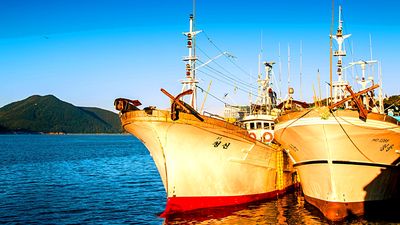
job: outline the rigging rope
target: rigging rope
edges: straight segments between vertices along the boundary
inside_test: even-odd
[[[358,147],[351,138],[342,125],[338,120],[334,114],[335,113],[331,112],[331,116],[332,114],[333,116],[337,122],[340,126],[343,131],[347,137],[353,145],[359,152],[362,155],[368,160],[371,162],[374,162],[366,156]]]
[[[245,74],[252,78],[252,79],[257,80],[257,79],[253,77],[250,73],[247,72],[233,61],[231,58],[227,57],[228,60],[240,70]],[[211,39],[204,30],[202,33],[204,34],[209,42],[221,53],[223,53],[223,52]]]
[[[343,118],[344,117],[336,116],[345,122],[353,126],[362,127],[366,129],[375,130],[391,130],[399,128],[399,126],[395,126],[386,128],[373,128],[371,127],[367,128],[364,126],[357,125]]]
[[[250,86],[252,85],[247,82],[242,80],[236,76],[232,73],[230,72],[218,63],[215,61],[211,61],[227,73],[231,75],[230,79],[232,79],[236,81],[244,84],[248,86]],[[198,44],[197,47],[208,59],[212,60],[210,56],[205,53],[206,52],[202,50],[202,49],[198,47]],[[200,59],[199,61],[201,62]],[[232,78],[233,77],[235,78]]]
[[[241,82],[226,75],[220,71],[208,65],[205,65],[204,68],[206,68],[212,72],[220,74],[223,78],[235,82],[235,86],[237,86],[236,84],[238,84],[242,85],[242,87],[251,91],[251,89],[254,89],[255,92],[258,89],[255,86],[250,84]],[[200,62],[203,62],[199,60],[197,60]],[[199,71],[201,71],[200,69]]]
[[[197,71],[200,72],[219,81],[235,88],[246,93],[248,93],[252,91],[248,89],[243,87],[238,87],[238,86],[228,82],[228,81],[221,80],[220,78],[210,74],[204,71],[200,70]]]
[[[200,89],[201,91],[206,93],[214,98],[219,101],[226,105],[230,105],[219,98],[215,96],[209,92],[200,87],[201,86],[196,85],[196,87]]]

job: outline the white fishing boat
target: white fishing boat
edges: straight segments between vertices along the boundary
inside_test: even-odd
[[[225,118],[231,118],[231,121],[237,122],[248,131],[250,137],[251,137],[265,143],[272,143],[274,136],[274,121],[281,111],[276,107],[278,99],[274,90],[271,84],[272,74],[274,62],[264,62],[265,70],[265,77],[263,78],[260,70],[257,81],[258,85],[257,98],[255,102],[248,105],[233,106],[229,105],[225,105]]]
[[[386,205],[398,205],[400,198],[400,122],[391,117],[384,114],[382,101],[375,101],[373,89],[379,85],[373,85],[373,78],[365,79],[365,66],[376,61],[363,61],[352,63],[350,65],[361,65],[363,76],[361,80],[362,88],[358,93],[354,93],[348,82],[343,78],[342,57],[346,56],[346,52],[343,48],[343,41],[350,36],[342,34],[341,7],[339,13],[339,24],[336,35],[331,37],[337,41],[338,50],[333,55],[338,57],[337,66],[337,72],[338,80],[331,85],[333,90],[332,101],[330,105],[325,107],[304,108],[293,106],[293,110],[277,118],[275,128],[275,138],[288,152],[295,162],[294,166],[298,172],[306,201],[317,207],[327,218],[334,221],[341,220],[351,215],[359,215],[376,213]],[[367,82],[371,83],[371,87],[367,87]]]
[[[196,69],[195,38],[199,31],[194,30],[194,16],[190,15],[190,31],[185,33],[189,55],[184,60],[186,64],[186,78],[183,82],[183,92],[175,97],[162,88],[162,92],[168,96],[172,102],[170,110],[160,110],[153,107],[138,108],[141,104],[138,100],[116,99],[114,104],[119,111],[123,128],[136,137],[146,146],[156,165],[167,194],[167,201],[164,215],[204,208],[225,206],[241,204],[275,197],[288,189],[292,184],[291,169],[288,159],[277,145],[260,141],[250,136],[247,130],[236,123],[232,123],[212,116],[201,115],[196,110],[196,91],[198,82],[195,75]],[[191,97],[187,104],[182,100],[185,95]]]

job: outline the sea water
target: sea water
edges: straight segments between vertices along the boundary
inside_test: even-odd
[[[156,168],[149,153],[139,140],[130,135],[0,135],[0,223],[21,224],[201,224],[321,224],[330,223],[314,207],[306,203],[299,190],[282,197],[278,197],[272,200],[239,206],[204,210],[179,215],[165,219],[158,216],[164,209],[166,200],[165,192]],[[359,218],[352,218],[339,224],[396,223],[400,220],[381,218],[370,220]]]

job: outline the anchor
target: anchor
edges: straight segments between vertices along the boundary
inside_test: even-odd
[[[364,106],[361,101],[360,96],[379,87],[379,86],[380,85],[376,84],[372,86],[356,93],[354,93],[349,85],[346,85],[346,89],[350,94],[351,96],[345,98],[340,101],[329,106],[330,111],[331,110],[336,107],[350,100],[354,100],[353,101],[356,105],[358,109],[359,114],[359,118],[363,120],[364,121],[366,121],[367,117],[368,111]]]
[[[179,94],[175,97],[164,89],[162,88],[161,87],[161,92],[162,92],[170,98],[172,102],[171,107],[171,118],[174,122],[175,121],[179,119],[179,111],[183,111],[191,114],[201,121],[203,122],[204,120],[196,110],[188,104],[180,100],[183,96],[192,94],[193,90],[190,89]]]
[[[136,107],[142,105],[140,101],[138,100],[133,100],[122,98],[116,98],[114,102],[115,109],[122,112],[123,113],[130,111],[140,110]]]

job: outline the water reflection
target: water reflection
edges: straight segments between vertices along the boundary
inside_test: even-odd
[[[322,218],[318,211],[313,208],[307,209],[303,206],[305,206],[304,198],[299,191],[281,197],[277,197],[277,199],[263,202],[254,203],[246,205],[231,207],[217,208],[197,211],[195,212],[176,215],[165,219],[164,224],[247,224],[310,224],[326,224],[328,221]]]

